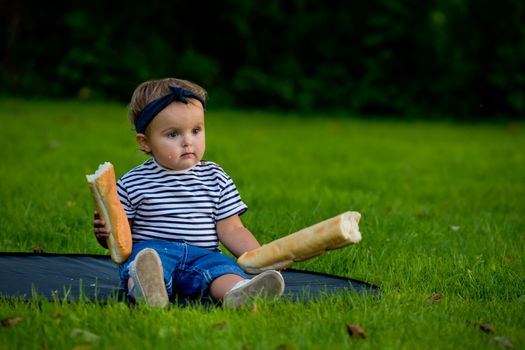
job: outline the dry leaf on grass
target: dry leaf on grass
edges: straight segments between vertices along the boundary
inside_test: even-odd
[[[16,316],[14,317],[9,317],[1,320],[0,323],[2,327],[11,327],[19,323],[23,318],[21,317]]]
[[[364,339],[368,337],[367,333],[364,330],[360,325],[356,324],[346,324],[346,328],[348,333],[351,338],[359,338]]]
[[[431,303],[435,303],[441,301],[442,297],[443,299],[443,294],[439,292],[438,292],[431,293],[433,294],[426,299]]]
[[[466,321],[469,326],[477,327],[478,328],[482,331],[488,334],[494,334],[497,332],[496,331],[495,327],[488,323],[484,322],[476,321],[472,320],[468,320]]]
[[[502,345],[502,346],[510,348],[514,348],[514,344],[509,338],[502,336],[496,336],[498,337],[494,337],[490,340],[490,344],[497,345]]]
[[[491,325],[487,323],[481,323],[480,322],[479,327],[482,331],[486,333],[494,334],[496,333],[495,328]]]
[[[33,253],[39,254],[44,253],[44,249],[42,245],[40,244],[39,244],[33,248]]]

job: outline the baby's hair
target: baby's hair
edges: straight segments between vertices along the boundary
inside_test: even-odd
[[[205,89],[195,83],[185,80],[173,78],[167,78],[163,79],[146,81],[140,84],[135,90],[132,96],[129,106],[129,118],[132,125],[134,125],[136,119],[144,107],[149,103],[154,100],[170,93],[169,86],[176,86],[184,88],[191,91],[201,97],[205,102],[207,98],[207,93]]]

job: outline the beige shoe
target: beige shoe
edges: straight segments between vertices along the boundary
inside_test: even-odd
[[[235,286],[223,296],[223,306],[231,308],[237,308],[243,305],[247,301],[252,299],[258,296],[271,298],[272,297],[276,298],[281,296],[284,291],[284,280],[281,274],[275,270],[267,270],[251,279],[242,281]]]
[[[129,272],[134,284],[130,293],[138,303],[145,302],[146,305],[162,308],[166,306],[169,302],[169,300],[164,282],[162,265],[160,258],[155,250],[147,248],[139,252],[134,260],[130,265]]]

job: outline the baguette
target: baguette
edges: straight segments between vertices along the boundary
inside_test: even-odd
[[[132,247],[131,231],[128,220],[123,207],[117,195],[116,179],[113,165],[108,162],[100,165],[97,171],[93,174],[86,176],[96,208],[101,218],[106,224],[106,228],[110,229],[110,235],[107,240],[107,245],[111,255],[111,259],[118,264],[123,263],[131,255]]]
[[[273,241],[258,248],[245,253],[238,258],[237,262],[247,273],[256,274],[268,270],[275,269],[279,270],[287,267],[295,262],[306,260],[322,254],[327,251],[337,249],[349,245],[357,243],[361,240],[358,224],[361,217],[360,213],[349,211]]]

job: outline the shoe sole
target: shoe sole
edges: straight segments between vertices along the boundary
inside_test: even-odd
[[[135,288],[140,288],[144,297],[146,304],[150,306],[163,308],[167,305],[169,301],[163,277],[162,263],[157,253],[152,249],[147,248],[139,252],[135,260],[135,270],[137,281],[140,284]]]
[[[265,271],[251,279],[251,280],[244,285],[227,293],[224,297],[223,305],[226,307],[234,307],[234,308],[242,306],[246,301],[259,296],[269,298],[281,296],[284,291],[284,280],[282,276],[279,272],[272,270]]]

